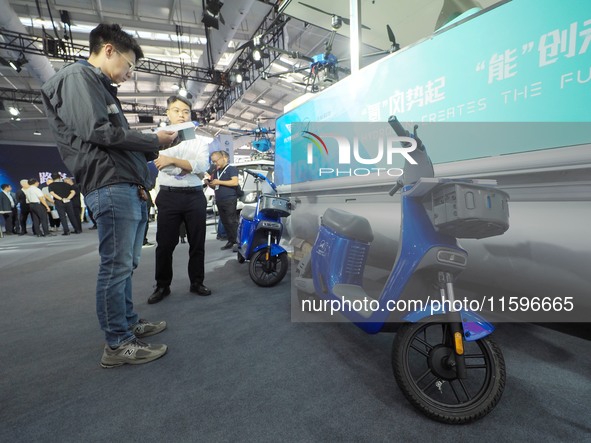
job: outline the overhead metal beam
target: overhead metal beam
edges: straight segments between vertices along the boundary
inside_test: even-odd
[[[22,102],[38,104],[43,104],[41,97],[41,90],[30,90],[26,91],[7,88],[0,88],[0,100],[5,100],[11,102]],[[144,113],[154,115],[165,115],[166,111],[166,108],[162,106],[144,104],[127,102],[121,102],[124,113]]]
[[[71,52],[65,50],[65,44],[61,41],[53,40],[10,31],[4,29],[0,29],[0,34],[3,38],[0,41],[0,49],[18,51],[28,54],[42,55],[53,57],[72,62],[84,58],[81,53],[88,53],[88,47],[83,45],[69,44],[68,47],[74,50]],[[203,83],[222,84],[222,76],[220,72],[209,69],[181,63],[165,62],[153,59],[146,58],[138,61],[136,67],[136,71],[142,72],[174,78],[181,80],[190,80]],[[57,45],[54,53],[49,54],[50,45]]]

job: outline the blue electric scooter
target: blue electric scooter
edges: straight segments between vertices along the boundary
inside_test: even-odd
[[[391,196],[402,189],[401,199],[402,219],[399,250],[394,266],[381,292],[370,296],[364,289],[364,269],[373,234],[370,224],[364,217],[333,208],[325,210],[312,252],[298,264],[294,281],[303,310],[317,302],[338,309],[339,313],[367,332],[397,331],[392,348],[393,371],[397,382],[407,399],[427,416],[446,423],[464,423],[479,419],[491,411],[501,398],[505,383],[505,363],[499,347],[488,338],[495,328],[478,314],[459,306],[454,295],[454,280],[468,264],[467,252],[458,245],[457,238],[482,238],[503,234],[508,228],[508,195],[494,187],[495,180],[461,180],[434,178],[433,167],[425,149],[416,132],[409,134],[394,116],[388,122],[398,136],[415,138],[418,147],[410,154],[417,164],[406,162],[403,176],[390,191]]]
[[[279,244],[283,231],[283,224],[281,218],[289,216],[291,206],[289,200],[278,195],[276,185],[262,174],[246,169],[244,171],[255,178],[257,201],[256,206],[246,206],[242,209],[238,229],[238,242],[237,259],[240,264],[249,259],[249,274],[252,280],[259,286],[266,287],[274,286],[282,280],[286,274],[288,267],[287,251]],[[261,184],[266,185],[269,192],[258,192]]]

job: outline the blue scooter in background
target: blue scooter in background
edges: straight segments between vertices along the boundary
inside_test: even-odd
[[[457,238],[483,238],[503,234],[508,228],[508,194],[493,187],[497,181],[434,178],[433,165],[414,128],[414,134],[407,133],[394,116],[388,122],[399,137],[414,137],[418,147],[410,154],[417,164],[406,162],[403,176],[390,191],[391,197],[402,188],[401,201],[402,219],[399,250],[393,267],[381,291],[366,293],[367,284],[363,287],[365,265],[373,234],[370,224],[364,217],[329,207],[324,213],[316,240],[310,254],[297,265],[294,282],[302,310],[327,311],[313,306],[329,306],[367,332],[397,331],[392,348],[392,363],[395,379],[407,399],[417,408],[432,419],[448,423],[464,423],[476,420],[488,414],[500,400],[505,384],[505,364],[500,348],[488,338],[495,328],[475,312],[458,305],[454,293],[454,280],[468,264],[467,252],[458,245]]]
[[[286,274],[288,267],[287,251],[279,244],[283,231],[283,224],[281,218],[289,216],[291,207],[289,200],[278,195],[276,185],[266,177],[261,174],[244,168],[245,172],[254,177],[256,186],[257,199],[256,206],[246,206],[242,209],[238,229],[238,242],[237,259],[240,264],[249,259],[249,274],[252,280],[259,286],[266,287],[274,286],[282,280]],[[264,191],[258,191],[261,184]]]

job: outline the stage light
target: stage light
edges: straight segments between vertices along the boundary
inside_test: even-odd
[[[205,9],[202,20],[206,27],[212,27],[219,30],[219,22],[225,25],[225,23],[220,13],[220,10],[223,5],[222,1],[216,0],[207,0]]]
[[[15,117],[19,115],[20,115],[20,111],[16,107],[12,106],[8,108],[9,114]]]
[[[28,61],[22,52],[19,55],[18,59],[15,61],[10,61],[8,62],[11,67],[17,72],[20,73],[22,69],[22,66],[26,64]]]

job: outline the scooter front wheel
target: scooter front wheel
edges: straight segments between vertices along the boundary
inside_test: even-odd
[[[506,376],[504,359],[498,346],[489,337],[472,342],[464,341],[464,355],[467,378],[457,378],[454,361],[453,337],[448,323],[432,323],[406,323],[399,329],[393,342],[392,355],[392,362],[395,379],[406,398],[419,410],[432,419],[451,424],[460,424],[477,420],[488,414],[496,405],[500,399],[504,389]]]
[[[270,287],[275,285],[281,281],[287,273],[288,263],[287,253],[285,252],[279,254],[275,256],[269,256],[267,260],[268,251],[266,247],[254,253],[250,260],[249,271],[251,279],[258,285],[264,287]]]

